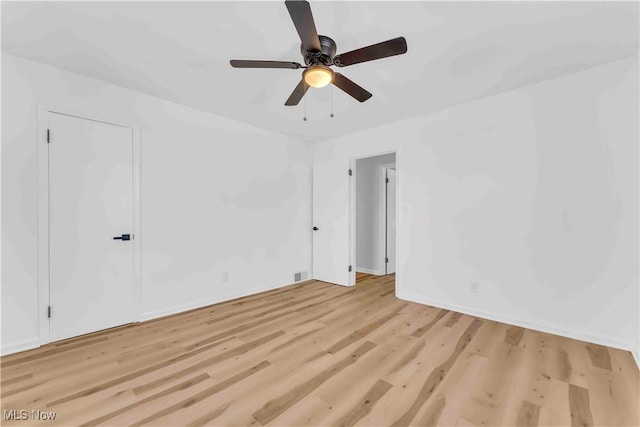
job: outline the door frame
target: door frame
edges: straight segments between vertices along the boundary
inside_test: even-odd
[[[387,185],[386,181],[388,169],[393,169],[397,171],[397,164],[387,164],[379,165],[379,175],[381,182],[379,194],[379,252],[378,257],[381,267],[379,271],[384,272],[384,275],[388,274],[387,269],[386,257],[388,248],[387,233]],[[397,192],[396,194],[396,223],[397,221]]]
[[[89,111],[66,107],[54,108],[39,104],[37,108],[37,121],[38,191],[38,226],[37,230],[38,264],[38,299],[37,303],[38,315],[39,345],[50,343],[50,322],[48,316],[48,308],[50,300],[50,285],[49,268],[50,264],[49,251],[49,146],[47,140],[48,118],[49,113],[54,113],[132,129],[132,158],[133,168],[132,172],[133,184],[132,194],[133,214],[133,284],[133,322],[139,322],[141,310],[141,248],[140,225],[141,218],[140,179],[141,166],[140,145],[140,128],[139,124],[133,124],[101,118],[98,114]]]
[[[395,154],[395,163],[396,173],[398,172],[400,163],[400,148],[378,152],[350,158],[350,167],[353,171],[350,187],[350,240],[351,244],[350,253],[350,260],[353,265],[352,274],[350,281],[350,286],[356,285],[356,273],[355,269],[356,255],[356,190],[357,192],[356,168],[357,160],[391,154]],[[397,173],[396,178],[396,236],[395,240],[396,250],[396,278],[395,283],[397,288],[400,270],[398,263],[399,256],[398,237],[400,233],[399,209],[400,191],[400,180]],[[393,164],[383,164],[379,168],[388,167]],[[381,271],[386,273],[386,268],[383,263]],[[384,227],[386,221],[383,220],[378,223]],[[387,209],[380,203],[380,209]],[[384,261],[384,250],[387,248],[382,248],[383,258]],[[385,237],[383,234],[382,238],[384,242]]]

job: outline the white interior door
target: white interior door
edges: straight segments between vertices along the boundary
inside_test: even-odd
[[[340,160],[331,162],[315,164],[313,170],[313,279],[348,286],[352,284],[350,280],[352,274],[349,270],[350,260],[350,185],[349,160]]]
[[[63,339],[132,322],[134,318],[133,246],[131,240],[114,240],[126,234],[131,235],[133,228],[133,132],[130,128],[49,112],[48,121],[51,137],[49,147],[49,198],[50,304],[51,308],[50,341]]]
[[[387,178],[386,187],[386,256],[387,260],[386,265],[386,274],[395,273],[396,269],[396,171],[393,169],[386,169]]]

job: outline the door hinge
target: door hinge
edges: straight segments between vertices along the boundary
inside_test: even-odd
[[[385,258],[385,262],[388,263],[389,262],[389,258]]]
[[[50,143],[50,129],[47,129],[47,143]]]
[[[51,306],[48,306],[48,318],[51,318]]]
[[[386,178],[386,183],[389,183],[389,178]]]
[[[352,176],[352,169],[349,169],[348,172],[349,176]]]
[[[352,271],[352,267],[353,266],[349,265],[348,270],[348,272],[351,272]]]

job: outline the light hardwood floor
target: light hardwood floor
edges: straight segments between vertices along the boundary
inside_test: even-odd
[[[476,426],[506,425],[539,426],[639,425],[639,371],[628,352],[555,336],[397,299],[394,295],[394,276],[360,276],[357,286],[348,288],[312,281],[156,320],[96,333],[1,358],[1,409],[29,410],[28,421],[3,421],[3,425],[268,425],[289,426],[318,425],[355,425],[370,426],[439,425]],[[56,421],[34,422],[30,410],[56,411]]]

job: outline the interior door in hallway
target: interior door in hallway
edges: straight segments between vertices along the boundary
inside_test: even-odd
[[[350,203],[350,185],[349,160],[338,160],[314,165],[313,172],[313,279],[346,286],[353,284],[351,279],[355,276],[350,272]]]
[[[133,230],[133,132],[131,128],[50,112],[47,117],[50,136],[49,151],[49,238],[50,340],[55,341],[132,322],[134,317]]]

